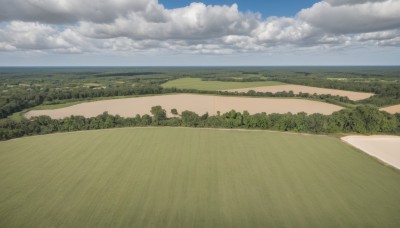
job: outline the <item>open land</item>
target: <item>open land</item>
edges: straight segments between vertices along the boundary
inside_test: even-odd
[[[194,227],[394,227],[400,227],[399,213],[400,209],[400,173],[382,164],[333,137],[258,131],[228,131],[182,128],[127,128],[36,136],[0,142],[0,223],[0,227]]]
[[[162,85],[165,88],[171,88],[173,87],[179,89],[193,89],[211,91],[225,90],[232,89],[252,87],[263,86],[270,86],[281,85],[285,83],[273,81],[268,81],[246,82],[232,82],[210,81],[204,81],[199,78],[179,78],[181,79],[172,80]]]
[[[101,114],[106,111],[110,114],[117,115],[124,117],[133,117],[137,114],[143,115],[150,114],[151,107],[161,105],[171,117],[170,110],[175,108],[180,112],[187,110],[192,111],[200,115],[208,112],[211,115],[215,115],[219,111],[222,113],[230,111],[233,109],[240,112],[247,111],[251,114],[264,112],[269,113],[286,113],[290,112],[294,113],[305,112],[310,114],[314,113],[329,114],[342,109],[342,107],[326,103],[315,101],[299,99],[256,98],[232,97],[186,94],[178,94],[174,95],[168,95],[107,100],[84,103],[58,109],[50,110],[31,110],[24,115],[28,118],[34,116],[47,115],[55,119],[63,118],[73,115],[81,115],[87,117],[93,117]]]
[[[374,95],[375,94],[369,93],[358,92],[339,90],[314,87],[298,85],[278,85],[274,86],[266,86],[249,88],[231,89],[226,91],[235,92],[248,92],[249,90],[253,90],[257,92],[269,92],[274,93],[286,91],[287,92],[292,91],[296,94],[303,93],[315,94],[313,93],[320,94],[326,94],[342,96],[347,97],[351,100],[355,100],[354,101],[366,99]]]
[[[399,113],[400,113],[400,105],[393,105],[395,106],[391,106],[380,109],[383,111],[385,111],[392,114]]]
[[[348,143],[370,155],[396,168],[400,169],[400,136],[386,136],[378,135],[376,136],[347,136],[342,138],[342,140]]]

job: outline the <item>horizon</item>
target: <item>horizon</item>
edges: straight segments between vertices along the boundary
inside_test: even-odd
[[[283,67],[345,67],[343,68],[350,67],[368,67],[366,68],[373,67],[400,67],[400,65],[190,65],[186,66],[182,65],[139,65],[135,66],[135,65],[130,66],[120,65],[121,66],[115,65],[97,65],[99,66],[93,65],[67,65],[63,66],[61,65],[57,66],[47,65],[49,66],[44,65],[40,66],[31,66],[27,65],[15,66],[9,65],[11,66],[0,66],[0,68],[205,68],[209,67],[214,68],[253,68],[276,67],[278,68]]]

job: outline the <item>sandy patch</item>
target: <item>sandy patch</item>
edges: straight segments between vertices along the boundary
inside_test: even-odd
[[[186,94],[178,94],[174,95],[168,95],[130,98],[98,101],[79,104],[63,108],[51,110],[35,110],[27,112],[25,115],[28,119],[33,116],[46,115],[56,119],[62,118],[73,115],[82,115],[86,117],[91,117],[99,115],[106,111],[110,114],[117,115],[124,117],[132,117],[138,114],[142,115],[146,114],[150,114],[151,107],[160,105],[167,111],[169,116],[171,116],[170,111],[172,108],[176,108],[180,114],[182,111],[189,110],[195,112],[201,115],[207,112],[211,115],[215,115],[219,111],[222,113],[227,112],[233,109],[242,112],[246,110],[251,114],[264,112],[269,113],[286,113],[290,112],[294,113],[305,112],[311,114],[315,113],[328,114],[342,109],[342,107],[322,102],[298,99],[253,98],[215,96]]]
[[[379,110],[385,111],[392,114],[399,113],[400,113],[400,105],[393,105],[395,106],[391,106],[384,108],[383,108]]]
[[[366,93],[349,91],[330,89],[321,88],[305,86],[297,85],[279,85],[275,86],[270,86],[258,87],[238,89],[227,90],[227,91],[236,92],[234,91],[241,92],[248,92],[249,90],[253,90],[257,92],[269,92],[274,93],[286,91],[292,91],[296,94],[299,94],[300,92],[314,94],[314,93],[319,94],[327,94],[343,96],[347,96],[349,99],[357,101],[358,100],[362,100],[370,97],[374,95],[375,94],[370,93]]]
[[[348,136],[342,138],[342,140],[363,151],[372,156],[377,158],[382,161],[396,168],[400,169],[400,136]]]

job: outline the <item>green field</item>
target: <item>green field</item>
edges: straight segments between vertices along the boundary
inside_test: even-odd
[[[136,129],[128,128],[30,137],[0,142],[0,227],[272,227],[400,227],[400,172],[386,166],[332,137],[257,131],[232,131],[180,128],[158,128]]]
[[[206,90],[210,91],[221,90],[244,88],[267,86],[282,85],[283,83],[274,81],[270,81],[248,82],[232,82],[210,81],[203,81],[199,78],[183,78],[179,79],[173,80],[161,85],[166,88],[170,88],[174,87],[180,89],[189,89]]]

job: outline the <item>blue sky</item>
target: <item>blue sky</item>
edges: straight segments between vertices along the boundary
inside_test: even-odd
[[[20,0],[0,1],[0,66],[120,66],[193,66],[218,65],[229,66],[308,65],[400,65],[400,0],[248,0],[207,0],[194,4],[189,0],[46,0],[34,1]],[[262,13],[261,17],[253,12]]]
[[[204,1],[178,0],[159,0],[159,2],[169,9],[173,8],[182,7],[186,6],[193,2],[202,2],[208,5],[231,5],[237,3],[240,11],[249,11],[262,13],[263,17],[276,16],[293,16],[302,9],[310,7],[315,3],[320,1],[314,0],[208,0]]]

